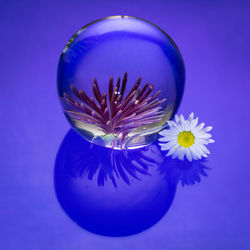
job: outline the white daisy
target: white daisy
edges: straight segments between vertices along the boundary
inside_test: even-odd
[[[161,150],[168,150],[167,156],[172,155],[172,158],[178,158],[183,161],[185,156],[189,161],[201,159],[203,157],[207,157],[207,154],[211,154],[205,145],[215,142],[211,138],[211,134],[206,133],[213,129],[211,126],[205,127],[205,123],[200,123],[198,126],[198,116],[195,120],[193,115],[195,114],[191,113],[186,121],[182,115],[175,115],[175,121],[168,121],[169,128],[162,131],[158,133],[163,136],[158,140],[164,143],[159,143]]]

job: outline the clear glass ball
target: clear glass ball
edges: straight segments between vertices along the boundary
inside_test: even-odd
[[[173,41],[163,30],[147,21],[138,18],[126,16],[111,16],[93,22],[85,26],[72,36],[61,54],[58,67],[58,93],[65,115],[72,126],[81,136],[93,143],[107,147],[118,149],[129,148],[139,148],[150,144],[156,140],[158,133],[166,123],[175,113],[180,103],[183,92],[185,76],[183,60],[177,47]]]

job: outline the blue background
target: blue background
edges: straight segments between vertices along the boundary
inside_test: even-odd
[[[0,118],[0,153],[1,159],[0,190],[0,249],[23,249],[27,250],[46,249],[85,249],[89,250],[100,249],[114,250],[121,249],[183,249],[210,249],[250,249],[250,215],[249,185],[250,169],[249,147],[250,135],[249,129],[250,121],[249,74],[250,64],[249,1],[150,1],[146,0],[86,1],[11,1],[0,1],[0,73],[1,79]],[[112,238],[95,235],[84,230],[78,226],[64,213],[57,200],[54,189],[53,176],[55,158],[60,145],[69,128],[58,101],[56,89],[56,75],[58,59],[64,46],[73,33],[86,24],[98,18],[119,14],[137,16],[153,22],[167,32],[177,44],[182,54],[186,68],[186,86],[179,112],[187,116],[192,111],[203,121],[214,127],[213,134],[216,143],[208,147],[212,153],[208,163],[211,168],[208,178],[204,178],[200,184],[188,187],[178,186],[176,196],[170,209],[162,220],[145,232],[133,236],[121,238]]]

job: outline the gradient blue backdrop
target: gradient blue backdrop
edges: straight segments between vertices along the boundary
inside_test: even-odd
[[[238,250],[250,249],[250,238],[249,217],[250,204],[249,197],[250,159],[249,155],[250,127],[250,91],[249,76],[250,62],[249,1],[197,1],[123,0],[106,1],[100,0],[82,1],[78,0],[64,1],[55,0],[47,1],[1,1],[0,6],[0,88],[0,136],[1,140],[0,149],[1,168],[0,181],[0,249],[7,250],[23,249],[27,250],[46,249],[74,250],[81,249],[88,250],[105,249],[110,250],[131,249],[209,250],[217,249]],[[179,186],[173,203],[167,215],[157,224],[143,233],[126,238],[111,238],[98,236],[85,231],[72,222],[62,210],[56,199],[53,183],[53,173],[55,157],[61,142],[69,128],[57,99],[56,84],[57,63],[63,47],[74,32],[87,23],[102,17],[119,14],[137,16],[151,21],[163,29],[175,40],[181,51],[186,67],[186,86],[182,103],[178,112],[186,115],[193,111],[199,116],[200,120],[214,126],[213,133],[216,143],[209,147],[212,152],[209,165],[212,169],[209,174],[200,184],[183,188]]]

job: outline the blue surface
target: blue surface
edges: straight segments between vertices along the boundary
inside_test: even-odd
[[[88,231],[102,235],[115,237],[132,235],[143,231],[149,228],[162,218],[169,208],[173,200],[176,189],[176,181],[166,178],[168,176],[165,158],[161,152],[158,145],[154,144],[143,148],[127,151],[110,149],[100,146],[95,145],[84,140],[71,129],[64,139],[57,155],[54,174],[55,188],[58,199],[62,207],[72,220]]]
[[[249,143],[250,139],[249,94],[249,41],[249,1],[152,1],[80,1],[0,1],[1,58],[0,139],[1,172],[0,179],[1,190],[0,203],[0,249],[42,250],[47,249],[73,250],[84,249],[90,250],[105,249],[109,250],[136,249],[206,250],[217,249],[233,250],[237,249],[246,250],[250,248],[249,209],[250,172]],[[187,116],[192,110],[203,121],[215,127],[212,133],[216,142],[209,147],[212,154],[207,165],[212,170],[207,170],[208,178],[202,178],[199,184],[182,187],[179,183],[172,205],[164,217],[147,231],[127,237],[106,237],[88,232],[72,221],[59,204],[54,187],[54,165],[57,153],[63,139],[69,128],[61,111],[56,89],[56,75],[58,59],[65,43],[78,28],[87,23],[98,18],[117,14],[123,14],[141,17],[153,22],[167,32],[176,42],[183,56],[186,68],[186,85],[182,102],[179,111]]]

